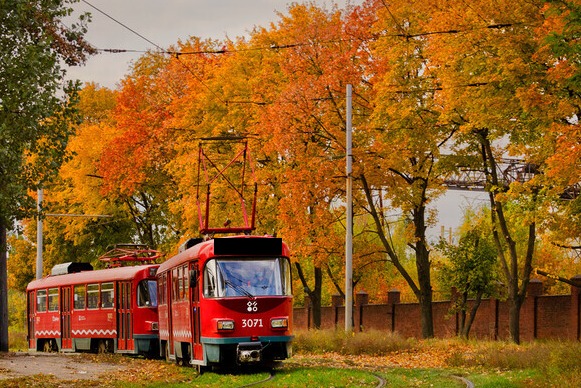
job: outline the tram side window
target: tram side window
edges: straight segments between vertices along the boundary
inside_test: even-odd
[[[113,307],[114,295],[114,288],[113,283],[103,283],[101,286],[101,307],[104,308],[111,308]]]
[[[59,309],[59,293],[58,288],[53,288],[48,290],[48,310],[51,311],[58,311]]]
[[[45,312],[47,309],[47,291],[45,290],[37,290],[36,294],[37,298],[37,309],[36,307],[37,312]]]
[[[182,289],[181,290],[181,294],[182,300],[187,300],[188,298],[188,290],[189,280],[187,267],[182,267],[182,274],[181,276],[182,280],[181,285]]]
[[[179,299],[178,297],[179,293],[178,282],[178,270],[176,269],[175,268],[172,272],[172,300],[175,301]]]
[[[183,267],[178,269],[178,298],[179,300],[183,300],[184,298],[184,269]]]
[[[89,284],[87,287],[87,308],[90,309],[94,309],[98,308],[99,296],[99,285],[97,284]]]
[[[84,309],[85,307],[85,285],[79,285],[74,287],[74,309]]]
[[[158,303],[157,292],[157,284],[155,280],[143,280],[138,284],[137,293],[137,303],[139,307],[157,307]]]
[[[204,272],[204,286],[203,288],[205,297],[217,297],[216,280],[215,274],[216,272],[216,260],[212,260],[207,263],[206,268]]]
[[[166,283],[167,279],[167,275],[165,273],[158,278],[158,292],[159,304],[167,304]]]

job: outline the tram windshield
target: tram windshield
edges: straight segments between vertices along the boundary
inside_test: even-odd
[[[204,297],[213,297],[244,296],[250,297],[270,295],[275,296],[291,295],[290,265],[287,258],[272,258],[270,259],[212,259],[207,262],[204,272]]]
[[[157,284],[155,280],[143,280],[138,284],[137,293],[137,303],[139,307],[157,307],[158,303],[157,298]]]

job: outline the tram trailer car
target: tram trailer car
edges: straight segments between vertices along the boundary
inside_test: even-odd
[[[89,263],[64,263],[54,267],[50,276],[30,282],[27,288],[28,339],[29,351],[57,351],[68,352],[83,351],[110,352],[158,357],[159,349],[156,272],[159,264],[152,264],[111,268],[93,271]]]
[[[288,246],[279,238],[246,235],[242,236],[215,238],[210,240],[191,242],[190,247],[161,264],[157,274],[159,299],[160,356],[182,365],[192,364],[201,372],[212,367],[250,365],[270,366],[275,362],[292,356],[292,306],[291,273]]]

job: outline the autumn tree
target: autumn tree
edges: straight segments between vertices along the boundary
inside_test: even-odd
[[[373,59],[370,81],[373,85],[372,95],[374,106],[371,120],[356,150],[364,161],[357,174],[367,201],[363,206],[375,220],[374,232],[378,234],[386,256],[404,278],[418,300],[421,307],[422,337],[427,338],[434,336],[432,312],[432,291],[430,249],[426,235],[427,228],[433,220],[427,207],[429,202],[443,192],[439,176],[443,169],[439,158],[442,148],[448,144],[456,129],[456,125],[439,122],[440,110],[434,95],[439,82],[430,69],[426,50],[429,40],[422,36],[428,12],[418,3],[400,2],[387,4],[381,1],[369,3],[377,18],[370,31],[378,37],[371,45]],[[402,210],[407,226],[404,238],[414,257],[415,269],[411,274],[404,265],[406,256],[398,254],[394,247],[393,237],[386,225],[385,216],[390,208]]]
[[[441,269],[441,276],[444,280],[444,284],[455,289],[458,295],[452,310],[460,315],[458,335],[464,338],[468,338],[470,330],[483,297],[493,295],[495,290],[497,254],[490,235],[490,229],[486,222],[486,214],[474,214],[468,212],[465,217],[458,243],[454,244],[441,240],[438,246],[447,260]],[[472,305],[468,303],[469,298],[473,300]]]
[[[103,178],[99,174],[100,161],[104,152],[118,133],[115,126],[114,112],[118,92],[92,84],[87,84],[79,93],[78,111],[82,121],[75,134],[68,142],[67,151],[73,156],[61,167],[58,178],[45,188],[44,209],[48,215],[44,221],[44,238],[46,242],[44,252],[45,272],[49,272],[51,267],[64,261],[74,261],[91,262],[96,267],[100,264],[96,259],[107,251],[108,247],[117,243],[132,242],[134,237],[136,228],[123,203],[110,196],[102,195]],[[30,227],[34,227],[35,223],[31,220]]]
[[[36,256],[36,248],[33,243],[24,237],[24,235],[17,235],[13,234],[7,237],[10,248],[10,259],[7,266],[8,272],[8,288],[11,289],[17,290],[24,293],[29,282],[35,279],[35,272],[34,261],[31,261],[31,257],[34,260]]]
[[[546,213],[545,221],[551,231],[547,235],[552,244],[581,252],[581,198],[579,194],[581,178],[581,131],[579,123],[581,90],[579,62],[580,46],[576,38],[581,23],[579,3],[572,1],[547,1],[542,8],[544,22],[536,28],[538,45],[534,60],[541,65],[543,77],[540,81],[525,88],[520,95],[528,112],[542,122],[546,130],[542,139],[542,154],[546,159],[546,165],[542,167],[544,174],[539,178],[551,197],[551,211]]]
[[[86,28],[87,15],[82,15],[78,22],[67,27],[60,21],[72,11],[69,4],[75,1],[60,0],[23,2],[14,0],[3,0],[0,4],[0,131],[0,293],[0,351],[8,351],[7,312],[6,250],[6,234],[16,219],[20,219],[34,208],[34,202],[27,191],[40,187],[54,175],[64,158],[64,149],[74,121],[75,83],[65,83],[63,62],[72,65],[82,63],[93,50],[83,39]],[[60,93],[66,97],[58,97]]]
[[[165,169],[175,187],[174,197],[169,199],[168,205],[171,212],[176,215],[175,222],[181,238],[199,236],[200,230],[198,204],[202,205],[205,213],[206,183],[208,174],[212,176],[229,163],[240,150],[230,142],[214,142],[207,148],[201,146],[203,139],[218,138],[240,139],[247,135],[246,123],[252,122],[251,114],[244,110],[245,104],[228,103],[227,101],[240,99],[246,101],[245,97],[239,96],[246,88],[249,69],[236,69],[236,63],[231,61],[233,54],[228,51],[237,51],[234,43],[191,37],[187,40],[179,43],[171,49],[179,53],[169,61],[162,74],[161,80],[171,116],[166,118],[164,125],[167,132],[167,140],[172,148],[172,155]],[[219,179],[212,184],[211,227],[221,226],[228,220],[237,224],[239,219],[234,220],[232,215],[240,209],[240,203],[237,198],[219,196],[233,194],[225,180]],[[206,157],[200,158],[202,149],[207,152]],[[237,166],[246,158],[242,157],[235,162]],[[251,176],[250,165],[246,175]],[[227,190],[219,190],[222,186]]]
[[[520,97],[529,86],[543,80],[543,65],[534,60],[537,44],[533,26],[542,23],[541,2],[511,1],[493,3],[482,1],[468,7],[452,2],[434,2],[431,6],[433,17],[428,27],[433,44],[430,54],[432,66],[440,81],[438,95],[442,105],[442,119],[460,126],[453,150],[454,154],[471,156],[486,176],[486,189],[489,195],[492,234],[498,254],[510,304],[510,318],[509,327],[512,339],[516,342],[520,342],[519,325],[520,311],[533,268],[539,211],[542,207],[542,192],[534,181],[516,181],[509,184],[503,176],[500,167],[503,157],[510,156],[522,158],[531,165],[544,166],[545,158],[539,146],[546,123],[528,112]],[[522,239],[517,238],[515,225],[526,225],[528,232]],[[507,207],[519,207],[520,217],[508,217]]]
[[[155,248],[174,245],[177,240],[175,224],[168,209],[168,204],[175,191],[175,185],[165,169],[173,154],[173,145],[171,139],[171,131],[166,130],[165,123],[172,117],[168,107],[170,102],[163,79],[167,58],[162,54],[150,53],[139,59],[133,66],[132,73],[123,80],[117,98],[114,114],[114,126],[116,133],[109,140],[100,156],[97,172],[102,179],[101,194],[124,205],[126,213],[134,226],[134,241]]]
[[[313,309],[313,322],[315,327],[320,327],[320,309],[323,292],[323,276],[330,260],[344,255],[344,206],[341,202],[344,194],[345,134],[345,89],[348,82],[359,83],[356,67],[358,42],[346,36],[345,15],[337,9],[325,10],[311,3],[289,5],[288,15],[281,15],[281,20],[269,30],[262,30],[253,35],[251,43],[264,48],[262,61],[264,68],[260,75],[263,86],[259,89],[267,101],[256,129],[263,143],[262,151],[270,163],[264,168],[271,172],[270,182],[276,181],[280,198],[278,204],[280,232],[291,246],[296,260],[295,266],[304,291],[309,296]],[[264,88],[272,85],[272,91]]]

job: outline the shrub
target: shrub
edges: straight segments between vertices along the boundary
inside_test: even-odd
[[[293,346],[294,350],[298,352],[311,353],[319,354],[329,352],[334,352],[342,354],[363,355],[379,355],[411,348],[414,343],[414,339],[406,340],[396,334],[372,330],[367,332],[353,333],[347,333],[342,330],[311,330],[307,331],[296,331]]]

